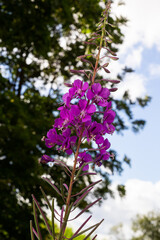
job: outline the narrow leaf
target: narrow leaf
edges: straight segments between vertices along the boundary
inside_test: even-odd
[[[92,67],[94,70],[93,64],[91,63],[92,62],[84,58],[80,58],[81,61],[84,62],[89,63]]]
[[[43,187],[40,187],[41,193],[42,191],[43,196],[45,199],[51,211],[51,205],[43,189],[41,188]]]
[[[77,230],[72,237],[77,235],[79,232],[91,218],[92,216],[91,214],[85,221]]]
[[[44,213],[39,204],[33,194],[32,197],[37,207],[43,218],[45,224],[50,235],[52,235],[52,233],[46,218]]]
[[[73,197],[79,195],[85,191],[87,189],[97,184],[103,180],[99,180],[97,181],[92,183],[83,189],[78,193],[74,195],[71,196]]]
[[[34,237],[33,231],[32,221],[32,219],[30,222],[30,228],[31,240],[32,240],[36,239]]]
[[[101,224],[103,220],[102,221],[87,228],[79,233],[75,236],[73,236],[67,240],[71,240],[74,239],[74,238],[79,236],[83,234],[91,229],[96,227],[96,228]]]
[[[36,210],[35,203],[33,200],[33,210],[35,223],[38,235],[39,240],[42,240],[42,236],[40,230],[39,224],[38,221],[37,213]]]
[[[80,213],[75,216],[77,217],[74,217],[74,218],[69,221],[71,221],[77,218],[90,208],[92,206],[102,199],[103,198],[98,198],[98,199],[91,203],[86,206]]]
[[[33,232],[37,238],[39,240],[38,234],[37,234],[36,230],[32,227]]]
[[[97,236],[97,234],[91,239],[94,240],[95,240]]]
[[[87,237],[91,237],[90,236],[99,226],[104,220],[103,218],[100,223],[96,224],[98,225],[96,226],[95,227],[83,240],[87,240],[89,238]]]
[[[73,207],[75,205],[74,209],[73,210],[77,208],[77,207],[83,200],[93,188],[92,186],[90,189],[89,189],[78,198],[73,204]]]
[[[85,166],[92,162],[93,161],[89,161],[89,162],[83,164],[78,171],[76,177],[75,175],[75,180],[77,180],[77,179],[81,173],[84,167]]]
[[[63,185],[66,189],[68,192],[69,189],[67,185],[67,184],[64,183]]]
[[[51,229],[52,227],[52,232],[53,240],[55,240],[55,232],[54,219],[55,215],[54,217],[54,199],[52,199],[52,205],[51,212],[52,214],[51,218],[52,224]]]
[[[49,184],[61,197],[61,194],[57,187],[47,178],[42,177],[42,179],[49,183]]]
[[[60,165],[66,168],[71,175],[71,172],[67,166],[63,161],[56,160],[55,159],[54,164]]]
[[[60,230],[62,228],[63,220],[64,207],[63,205],[61,212],[60,223]]]
[[[69,215],[71,211],[71,209],[73,205],[73,203],[71,203],[67,212],[65,215],[63,223],[61,229],[60,227],[59,238],[57,239],[61,240],[61,238],[64,233],[66,228]]]

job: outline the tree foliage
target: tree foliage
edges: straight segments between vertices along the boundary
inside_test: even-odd
[[[41,198],[37,190],[39,186],[44,184],[41,180],[41,175],[50,173],[55,178],[60,175],[67,181],[67,176],[55,166],[52,169],[46,166],[39,166],[38,160],[44,152],[50,154],[41,141],[42,137],[52,125],[57,113],[55,110],[60,103],[61,95],[58,88],[62,76],[64,80],[68,80],[70,76],[68,69],[72,67],[79,69],[79,64],[76,60],[77,56],[84,54],[85,49],[83,43],[86,38],[86,34],[90,33],[94,31],[102,10],[99,4],[100,0],[53,0],[0,0],[0,47],[1,51],[0,56],[0,116],[0,157],[1,193],[0,197],[1,207],[0,232],[0,238],[13,240],[22,239],[29,239],[29,222],[32,213],[31,206],[31,193],[35,194],[39,202],[43,205]],[[117,118],[115,123],[117,132],[122,132],[126,129],[126,125],[121,116],[121,112],[125,112],[129,119],[132,127],[137,131],[144,126],[144,121],[134,119],[131,109],[132,105],[136,104],[131,101],[129,95],[125,93],[122,100],[114,100],[115,110],[118,110]],[[115,29],[109,28],[108,30],[113,37],[114,44],[122,44],[123,36],[119,26],[126,23],[126,19],[122,17],[114,19],[110,17],[110,22],[115,25]],[[105,193],[111,193],[110,186],[111,181],[108,173],[98,172],[104,177],[104,181],[100,188],[96,190],[95,195],[100,195],[106,197]],[[118,172],[122,172],[123,168],[122,166],[123,160],[117,160],[116,151],[114,161],[106,163],[105,167],[110,169],[113,173]],[[149,98],[144,99],[138,99],[138,104],[143,107],[147,105]],[[84,178],[77,184],[77,188],[81,188],[85,186]],[[42,95],[40,86],[49,89],[45,95]],[[125,193],[123,186],[119,186],[120,192]],[[49,189],[44,185],[45,192],[49,194]],[[129,158],[125,157],[124,162],[129,162]],[[57,198],[58,204],[61,205],[61,199]],[[65,48],[61,43],[65,38]],[[117,76],[123,80],[124,74]],[[115,46],[111,46],[113,50],[117,50]],[[129,71],[126,67],[124,73]],[[52,152],[53,155],[58,153]],[[88,51],[92,51],[91,47]]]
[[[148,214],[144,215],[138,215],[134,220],[132,226],[132,228],[135,233],[131,240],[159,240],[160,238],[160,216],[159,212],[149,212]]]

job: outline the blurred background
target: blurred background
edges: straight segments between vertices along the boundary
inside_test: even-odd
[[[61,101],[63,89],[63,82],[72,82],[80,76],[71,75],[69,69],[87,68],[88,64],[77,62],[76,57],[84,54],[86,46],[82,43],[96,30],[96,24],[105,5],[104,1],[98,0],[17,0],[0,0],[0,166],[0,205],[1,210],[0,223],[0,239],[21,240],[30,239],[29,226],[29,220],[33,218],[32,214],[31,197],[32,192],[36,196],[41,206],[45,206],[38,186],[42,185],[47,194],[57,199],[57,205],[61,206],[62,202],[41,179],[42,174],[50,174],[54,180],[62,176],[67,183],[67,178],[59,168],[41,165],[37,162],[43,153],[57,155],[57,153],[46,148],[41,139],[51,127],[58,114],[56,110]],[[127,0],[122,1],[114,0],[112,5],[109,22],[116,26],[112,28],[107,25],[107,31],[113,36],[113,42],[109,47],[118,54],[119,60],[110,62],[108,78],[121,80],[117,92],[112,93],[113,107],[117,114],[115,121],[116,132],[109,138],[115,157],[114,161],[104,162],[104,168],[96,169],[98,176],[103,178],[103,184],[92,195],[96,197],[101,195],[104,199],[101,206],[93,208],[93,222],[104,217],[105,221],[98,231],[99,239],[133,239],[160,239],[159,226],[160,190],[159,171],[160,173],[159,149],[160,145],[159,141],[160,129],[159,123],[160,113],[160,96],[159,92],[160,86],[159,82],[160,74],[160,30],[158,26],[160,19],[159,11],[160,7],[159,0],[148,1],[138,0],[131,1]],[[137,228],[142,236],[144,228],[148,226],[149,238],[147,234],[141,238],[136,238]],[[83,178],[76,186],[77,190],[85,187],[86,183]],[[137,225],[145,215],[150,224]],[[132,229],[132,219],[135,219],[137,213],[141,216],[136,220],[137,226]],[[94,47],[89,46],[88,52],[94,51]],[[76,229],[77,223],[73,223],[72,227]],[[155,230],[152,224],[154,219],[155,225]],[[44,236],[48,237],[44,229]],[[85,202],[79,207],[83,208]]]

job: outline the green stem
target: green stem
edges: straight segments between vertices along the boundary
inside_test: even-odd
[[[103,41],[105,34],[105,28],[107,17],[104,18],[104,23],[102,27],[102,32],[101,36],[99,49],[96,59],[96,61],[93,74],[91,82],[91,84],[94,84],[94,82],[96,75],[99,61],[100,57],[100,55],[102,47]]]
[[[80,136],[78,142],[77,149],[75,154],[74,165],[72,171],[71,177],[70,179],[70,183],[69,187],[68,194],[66,201],[66,207],[64,219],[64,222],[61,229],[60,228],[59,239],[60,240],[64,239],[64,233],[67,223],[67,222],[69,215],[68,211],[69,209],[71,199],[72,189],[74,182],[74,180],[76,169],[77,160],[78,156],[81,143],[83,131],[84,131],[84,128],[83,128],[80,134]]]

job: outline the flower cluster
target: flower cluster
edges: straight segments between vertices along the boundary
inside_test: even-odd
[[[47,147],[50,148],[54,147],[56,145],[58,151],[65,151],[69,155],[75,152],[75,146],[81,134],[81,142],[86,140],[90,144],[91,141],[97,144],[97,148],[84,150],[78,153],[78,161],[81,167],[83,163],[92,162],[99,166],[102,164],[102,160],[109,160],[110,154],[106,151],[110,148],[110,144],[107,138],[105,140],[105,135],[113,133],[115,129],[112,123],[115,117],[115,112],[111,108],[111,101],[108,101],[110,93],[109,89],[102,87],[100,83],[93,83],[90,87],[87,82],[84,82],[78,79],[74,81],[74,83],[69,85],[70,87],[69,91],[63,96],[63,105],[57,109],[60,110],[60,117],[56,119],[54,123],[53,128],[48,131],[47,136],[44,140]],[[103,116],[100,123],[92,120],[94,114],[98,113],[98,105],[104,108]],[[96,156],[94,160],[89,153],[89,151],[96,151]],[[85,164],[84,171],[88,170],[89,166]],[[44,160],[44,156],[42,159]]]

